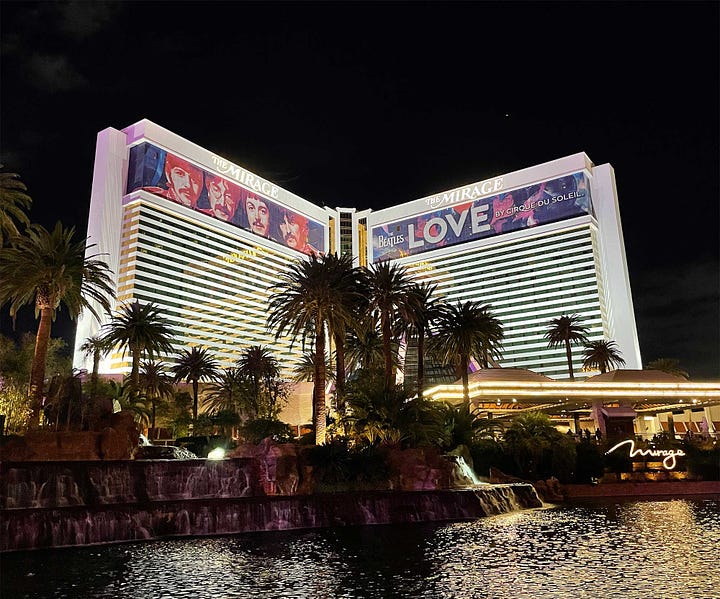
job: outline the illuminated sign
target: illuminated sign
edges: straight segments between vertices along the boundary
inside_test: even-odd
[[[496,179],[429,198],[425,202],[432,207],[445,206],[437,210],[410,218],[372,227],[373,261],[399,258],[439,248],[592,213],[589,185],[584,173],[580,172],[481,199],[474,199],[478,196],[502,188],[502,178]]]
[[[685,452],[681,450],[635,449],[635,444],[634,440],[628,439],[617,444],[605,452],[606,456],[624,445],[629,445],[629,457],[632,458],[637,456],[648,457],[664,457],[662,463],[664,468],[668,470],[674,469],[677,465],[676,458],[686,456]]]
[[[307,254],[324,253],[324,226],[269,198],[277,199],[279,192],[278,187],[216,156],[211,157],[219,172],[230,177],[243,184],[239,186],[224,176],[201,168],[186,160],[148,143],[143,143],[130,148],[127,188],[126,193],[141,189],[234,225],[283,245]]]
[[[461,202],[472,201],[488,194],[500,191],[503,187],[503,178],[500,177],[495,179],[482,182],[432,196],[425,199],[425,203],[430,207],[434,209],[442,205],[449,205]]]

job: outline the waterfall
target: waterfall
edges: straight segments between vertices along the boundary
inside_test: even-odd
[[[463,476],[469,479],[472,483],[472,484],[477,486],[489,484],[490,483],[485,483],[479,479],[475,472],[469,465],[462,456],[454,456],[456,464]]]

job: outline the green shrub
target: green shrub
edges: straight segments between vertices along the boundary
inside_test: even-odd
[[[293,432],[288,424],[274,419],[260,418],[247,421],[240,429],[241,434],[245,441],[252,444],[257,444],[264,439],[270,437],[274,441],[278,443],[291,443],[294,437]]]
[[[602,451],[598,445],[583,438],[576,446],[576,455],[574,477],[573,483],[590,483],[595,478],[600,478],[604,475],[605,457]]]

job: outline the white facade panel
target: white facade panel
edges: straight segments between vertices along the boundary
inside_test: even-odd
[[[106,129],[98,134],[88,228],[93,253],[103,253],[117,282],[117,305],[136,300],[157,303],[177,333],[176,349],[197,345],[210,348],[224,367],[232,366],[244,347],[257,344],[268,346],[288,373],[300,356],[300,346],[291,347],[288,339],[276,341],[266,327],[267,307],[275,285],[292,262],[306,254],[251,232],[247,226],[223,221],[196,207],[186,207],[158,193],[159,187],[139,187],[127,194],[129,170],[140,168],[129,160],[145,144],[176,155],[203,171],[204,186],[217,175],[314,221],[327,249],[350,246],[357,265],[373,263],[373,230],[414,217],[430,219],[439,210],[456,210],[447,217],[434,217],[439,230],[456,231],[455,246],[414,241],[415,253],[391,258],[406,266],[413,277],[433,281],[448,301],[473,300],[489,303],[506,328],[502,365],[528,368],[555,378],[566,377],[565,350],[548,350],[543,337],[549,321],[563,314],[581,314],[590,329],[590,339],[615,339],[630,369],[641,365],[613,171],[609,165],[595,167],[584,152],[376,211],[352,208],[324,209],[145,119],[121,131]],[[535,222],[525,214],[526,222],[515,229],[498,228],[488,236],[461,237],[458,232],[463,226],[486,230],[498,214],[496,206],[471,214],[473,203],[516,191],[516,198],[531,187],[574,176],[583,193],[553,196],[581,207],[550,222]],[[81,316],[76,334],[75,367],[91,368],[90,361],[78,349],[89,336],[98,334],[109,315],[99,324],[87,313]],[[129,357],[108,356],[100,367],[103,372],[128,372]],[[581,349],[574,348],[576,372],[580,371]],[[143,162],[143,171],[134,173],[143,180],[149,163]],[[519,210],[530,212],[531,195]],[[593,207],[580,197],[589,190]],[[422,233],[436,239],[440,233]]]

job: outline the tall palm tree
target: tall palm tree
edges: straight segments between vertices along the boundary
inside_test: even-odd
[[[175,376],[175,381],[179,382],[183,380],[192,383],[193,393],[193,419],[197,422],[198,412],[198,400],[199,382],[202,380],[215,380],[219,373],[219,367],[217,362],[210,354],[206,348],[193,347],[189,350],[183,350],[178,354],[177,363],[171,368]]]
[[[352,370],[363,369],[367,370],[378,369],[382,369],[384,362],[384,353],[382,340],[376,325],[375,319],[369,316],[367,316],[358,321],[357,325],[351,331],[347,341],[347,360]],[[393,364],[397,367],[397,361]]]
[[[365,313],[367,306],[367,300],[365,271],[353,266],[353,260],[352,255],[347,253],[340,257],[335,254],[329,254],[324,258],[324,263],[331,272],[331,284],[335,294],[328,321],[328,329],[333,338],[335,349],[335,392],[337,409],[342,415],[344,408],[346,365],[345,352],[348,334],[357,324],[357,315]]]
[[[141,392],[151,404],[151,416],[150,427],[154,429],[156,422],[156,407],[158,400],[165,398],[171,398],[175,390],[172,379],[167,373],[167,366],[161,362],[151,361],[145,361],[142,365],[139,377],[139,384]]]
[[[91,398],[95,396],[97,390],[99,367],[99,365],[102,355],[107,352],[109,348],[106,341],[100,336],[93,336],[86,339],[86,341],[81,345],[80,350],[86,355],[84,356],[92,357],[93,363],[93,367],[91,377]]]
[[[569,378],[574,381],[574,374],[572,360],[571,343],[587,343],[588,328],[583,324],[580,315],[574,314],[572,315],[563,315],[552,320],[548,325],[548,329],[544,336],[548,343],[549,348],[565,347],[569,373]]]
[[[233,412],[247,418],[247,413],[239,413],[246,411],[240,409],[239,403],[242,398],[245,380],[240,374],[237,368],[228,368],[219,372],[216,378],[209,383],[207,396],[209,408],[214,412]]]
[[[645,365],[644,369],[649,370],[657,370],[687,379],[691,378],[690,377],[689,373],[681,366],[679,360],[666,358],[659,358],[649,362]]]
[[[260,399],[262,387],[262,382],[268,378],[274,378],[278,376],[280,371],[279,364],[268,348],[257,345],[248,347],[244,350],[237,364],[239,374],[245,377],[250,381],[253,395],[253,408],[256,415],[260,412]]]
[[[615,341],[611,340],[600,340],[596,341],[590,341],[585,345],[584,354],[583,368],[590,369],[599,369],[601,373],[606,373],[611,367],[618,368],[625,365],[625,360],[623,359]]]
[[[393,386],[392,328],[401,307],[406,303],[411,282],[404,267],[386,261],[371,265],[368,271],[367,278],[370,303],[370,308],[378,317],[383,345],[385,376],[385,392],[389,393]]]
[[[275,288],[276,292],[270,303],[270,314],[268,318],[268,328],[275,330],[276,339],[289,334],[294,341],[300,337],[304,343],[312,339],[315,353],[314,398],[315,407],[314,412],[315,440],[318,445],[325,443],[326,415],[325,393],[326,373],[326,337],[331,322],[336,329],[342,321],[348,329],[356,316],[344,307],[343,299],[345,295],[343,291],[336,288],[337,279],[334,259],[324,256],[317,257],[313,255],[306,259],[301,259],[292,264],[290,270],[281,275],[281,281]]]
[[[74,228],[64,228],[59,221],[51,233],[37,223],[30,225],[23,236],[15,237],[11,246],[0,248],[0,305],[10,302],[10,315],[14,318],[19,308],[27,304],[34,303],[36,316],[40,317],[31,372],[29,393],[33,411],[33,421],[37,423],[42,397],[48,345],[51,332],[51,326],[58,308],[64,304],[73,320],[86,308],[98,319],[93,303],[108,311],[114,292],[110,271],[106,263],[90,252],[94,245],[88,245],[85,240],[74,241]]]
[[[431,324],[442,316],[444,309],[444,302],[432,296],[438,287],[427,282],[410,284],[407,300],[400,308],[400,313],[411,334],[414,334],[417,340],[418,360],[416,385],[418,397],[423,398],[424,373],[425,336]]]
[[[431,338],[433,351],[446,364],[453,364],[462,380],[464,401],[469,402],[468,373],[471,356],[480,357],[485,360],[493,356],[498,357],[501,343],[504,336],[502,324],[490,311],[490,307],[473,301],[448,305],[439,319],[436,334]]]
[[[26,227],[30,224],[26,211],[30,208],[32,201],[27,193],[27,187],[20,179],[19,175],[15,173],[1,172],[0,177],[0,245],[4,245],[6,239],[11,239],[19,234],[16,222]],[[0,165],[1,170],[4,165]]]
[[[152,303],[142,304],[137,300],[132,303],[124,305],[105,327],[105,331],[102,337],[111,347],[118,345],[122,347],[124,356],[129,350],[132,362],[130,380],[132,389],[139,390],[139,372],[141,358],[144,356],[151,360],[161,353],[170,354],[173,349],[172,343],[173,333],[168,323],[162,318],[159,308]]]

